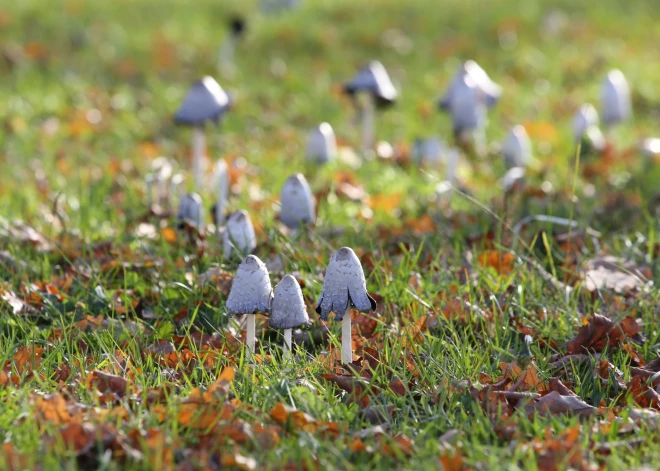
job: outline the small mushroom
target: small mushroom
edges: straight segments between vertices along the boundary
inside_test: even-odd
[[[477,86],[474,80],[469,76],[464,76],[454,88],[454,93],[450,102],[450,111],[453,123],[453,128],[456,139],[460,144],[470,140],[474,141],[475,149],[478,154],[484,154],[486,145],[485,139],[486,111],[485,95]]]
[[[218,123],[230,106],[230,99],[228,95],[216,81],[211,76],[206,76],[191,87],[182,104],[174,116],[175,123],[179,125],[193,126],[192,137],[193,169],[195,188],[199,191],[202,186],[202,160],[205,149],[205,141],[204,126],[207,121]]]
[[[524,167],[528,165],[532,158],[532,148],[530,140],[525,128],[521,125],[516,125],[511,129],[502,146],[502,153],[504,157],[507,168],[520,167]]]
[[[283,330],[285,349],[285,355],[290,356],[292,348],[292,330],[308,323],[309,319],[306,307],[300,286],[297,280],[291,275],[285,275],[275,289],[274,296],[271,305],[269,325],[272,329]]]
[[[447,153],[447,149],[445,143],[438,138],[433,137],[426,139],[415,139],[412,148],[412,159],[420,165],[434,165],[439,164]]]
[[[228,167],[224,159],[220,159],[216,164],[215,171],[215,178],[218,192],[217,197],[214,214],[214,220],[218,233],[220,228],[224,223],[224,212],[228,201],[230,181],[229,180],[229,172]]]
[[[451,111],[452,107],[452,103],[463,84],[465,77],[470,77],[477,88],[481,91],[484,96],[484,103],[489,108],[493,107],[499,100],[502,94],[502,90],[500,86],[493,82],[485,71],[474,60],[469,60],[460,66],[444,96],[438,101],[438,105],[441,110]]]
[[[235,251],[243,257],[253,251],[256,247],[256,235],[249,215],[245,210],[241,210],[234,213],[228,218],[223,237],[224,257],[229,258]]]
[[[281,206],[280,217],[281,222],[292,231],[298,230],[301,225],[313,224],[315,220],[314,197],[310,187],[303,174],[298,173],[287,178],[281,190],[280,199]]]
[[[200,231],[203,229],[203,206],[202,199],[197,193],[190,193],[181,198],[177,217],[181,225],[187,224],[195,228]]]
[[[588,103],[581,106],[574,116],[572,123],[573,133],[577,142],[581,141],[588,128],[599,125],[599,118],[598,113],[594,106]]]
[[[321,320],[327,320],[330,313],[335,312],[335,321],[342,321],[342,363],[347,364],[352,362],[351,325],[350,307],[354,307],[361,312],[368,312],[376,309],[376,301],[367,293],[365,276],[360,262],[354,251],[348,247],[343,247],[333,254],[327,267],[320,296],[317,303],[316,311],[320,316]]]
[[[165,157],[161,156],[154,159],[151,164],[151,168],[156,184],[157,192],[157,196],[156,200],[159,205],[163,207],[169,207],[170,203],[169,192],[170,182],[173,171],[173,167],[170,161]]]
[[[523,186],[525,179],[525,168],[521,167],[512,167],[507,171],[503,177],[500,182],[507,197],[515,190]]]
[[[603,122],[607,126],[611,126],[625,120],[629,119],[632,114],[632,109],[630,89],[627,81],[621,70],[616,69],[609,71],[602,83],[601,94],[601,101]]]
[[[247,315],[246,323],[247,327],[246,343],[251,352],[255,352],[255,335],[256,329],[255,314],[269,312],[273,295],[268,271],[264,263],[257,257],[249,254],[240,264],[235,275],[226,304],[227,310],[230,316],[241,315]]]
[[[362,148],[365,152],[373,150],[375,139],[375,118],[374,114],[375,108],[383,108],[393,104],[398,99],[398,93],[393,84],[384,66],[378,61],[371,61],[358,72],[353,79],[344,85],[344,92],[353,98],[356,106],[360,105],[359,111],[362,119]]]
[[[336,138],[333,129],[330,124],[324,122],[314,129],[309,135],[307,139],[306,158],[311,161],[321,164],[326,163],[336,157],[337,149]]]

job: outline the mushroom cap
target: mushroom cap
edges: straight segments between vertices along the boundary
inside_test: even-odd
[[[240,264],[235,275],[226,304],[227,311],[231,315],[254,314],[258,312],[264,313],[269,311],[273,295],[268,271],[264,263],[257,257],[253,255],[248,255]]]
[[[330,124],[324,122],[314,129],[309,135],[307,139],[306,155],[307,159],[315,161],[319,163],[325,163],[334,158],[337,152],[337,147],[335,134]]]
[[[228,218],[223,238],[224,256],[228,257],[235,251],[244,256],[253,251],[256,247],[256,235],[249,215],[245,210],[241,210],[234,213]]]
[[[504,157],[507,168],[519,167],[523,167],[528,164],[532,158],[532,149],[531,142],[525,128],[521,125],[516,125],[511,129],[502,146],[502,153]]]
[[[393,104],[398,98],[398,93],[393,84],[384,66],[378,61],[371,61],[365,66],[348,82],[344,86],[344,92],[352,96],[360,92],[368,92],[375,98],[376,106],[383,107]]]
[[[185,222],[201,229],[203,225],[203,204],[201,196],[196,193],[190,193],[183,196],[180,201],[177,217],[180,222]]]
[[[298,229],[300,225],[311,224],[315,223],[314,197],[310,187],[303,174],[298,173],[288,177],[281,190],[280,199],[281,204],[280,219],[289,229]]]
[[[574,135],[576,140],[580,140],[586,131],[591,126],[598,126],[599,120],[598,112],[592,104],[587,103],[582,105],[573,117],[572,126]]]
[[[222,115],[229,109],[231,103],[229,95],[225,92],[215,79],[209,76],[205,76],[200,80],[192,85],[174,117],[175,124],[197,126],[204,124],[207,121],[213,121],[217,123]]]
[[[271,305],[271,311],[269,322],[269,326],[274,329],[292,329],[308,323],[309,319],[306,307],[300,286],[297,280],[291,275],[285,275],[275,289],[274,296]]]
[[[452,107],[451,103],[455,96],[457,87],[460,87],[461,83],[465,77],[470,77],[478,89],[483,93],[485,105],[489,108],[493,107],[499,100],[502,94],[502,88],[490,79],[487,73],[474,60],[468,60],[460,66],[444,96],[438,101],[438,105],[441,110],[450,111]]]
[[[514,167],[509,169],[501,180],[501,184],[505,192],[509,192],[515,187],[524,183],[525,175],[525,169],[522,167]]]
[[[326,271],[320,296],[317,303],[316,311],[320,316],[321,320],[327,320],[331,311],[335,313],[335,321],[342,320],[346,309],[352,304],[359,312],[368,312],[376,309],[376,301],[367,293],[365,276],[360,262],[354,251],[348,247],[343,247],[333,254]]]
[[[439,164],[443,159],[447,152],[447,147],[443,141],[436,137],[433,137],[425,139],[415,139],[412,150],[412,154],[413,160],[420,164],[431,164],[429,165]]]
[[[601,94],[603,123],[612,124],[628,119],[632,113],[632,108],[630,90],[627,80],[620,70],[615,69],[608,72],[602,84]]]
[[[478,88],[475,82],[471,77],[466,75],[460,79],[454,88],[452,98],[450,102],[450,110],[453,122],[454,132],[458,132],[479,129],[486,125],[486,109],[483,92]]]

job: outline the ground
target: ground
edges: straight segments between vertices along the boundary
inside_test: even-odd
[[[637,149],[640,140],[658,133],[660,5],[645,0],[559,1],[301,1],[298,9],[265,15],[255,2],[119,0],[113,2],[25,0],[0,4],[0,240],[0,362],[1,469],[439,469],[628,469],[657,466],[660,414],[657,312],[657,163]],[[191,83],[206,74],[215,76],[236,102],[219,127],[208,126],[208,155],[228,161],[232,185],[229,210],[246,209],[255,223],[259,245],[254,253],[268,264],[274,284],[290,272],[300,281],[313,325],[293,338],[302,343],[294,362],[282,361],[281,337],[258,317],[258,356],[246,355],[241,330],[227,319],[225,304],[239,258],[225,259],[214,234],[181,230],[166,209],[146,207],[144,178],[154,158],[165,154],[190,179],[190,129],[175,126],[172,117]],[[499,104],[489,112],[487,156],[463,152],[459,176],[466,191],[445,199],[434,192],[444,175],[443,163],[422,165],[410,158],[414,138],[437,136],[451,143],[451,121],[435,107],[462,60],[475,59],[505,91]],[[354,363],[344,371],[337,365],[340,325],[320,323],[314,310],[330,255],[341,246],[351,246],[360,257],[377,312],[353,315]],[[382,61],[400,91],[400,102],[377,115],[377,137],[393,146],[362,165],[352,103],[341,94],[341,83],[370,58]],[[634,119],[606,131],[608,146],[597,155],[578,152],[570,130],[573,113],[586,101],[599,106],[599,83],[610,68],[622,69],[632,88]],[[318,200],[316,226],[288,236],[277,219],[279,189],[293,172],[304,172]],[[525,186],[505,197],[499,182],[505,171],[498,144],[514,124],[524,124],[535,149]],[[312,127],[325,120],[335,128],[342,157],[322,168],[305,161],[305,138]],[[235,14],[246,17],[247,31],[237,47],[234,74],[218,70],[217,54]],[[554,216],[558,221],[517,223],[529,215]],[[215,190],[202,190],[209,218]]]

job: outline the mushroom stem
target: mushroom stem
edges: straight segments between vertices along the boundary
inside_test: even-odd
[[[219,236],[221,232],[220,229],[225,223],[224,218],[224,209],[227,202],[226,197],[227,190],[223,181],[219,186],[218,191],[218,195],[216,203],[215,213],[216,232]]]
[[[192,131],[192,142],[193,164],[193,170],[195,189],[197,192],[201,191],[202,183],[202,162],[205,146],[205,136],[203,126],[195,126]]]
[[[223,72],[232,73],[234,70],[234,57],[237,39],[232,33],[222,44],[220,48],[218,57],[219,67]]]
[[[249,350],[254,354],[255,350],[256,316],[248,314],[246,322],[247,324],[246,344]]]
[[[146,190],[146,204],[148,209],[150,210],[153,204],[153,184],[151,179],[147,179],[145,182]]]
[[[374,109],[375,105],[373,96],[366,96],[362,101],[361,115],[362,121],[362,149],[365,154],[373,150],[375,135],[375,114]]]
[[[342,364],[350,364],[352,361],[352,345],[351,326],[350,305],[346,310],[342,322]]]
[[[160,176],[157,181],[157,200],[159,205],[165,208],[169,207],[169,180]]]
[[[292,355],[292,329],[284,329],[283,333],[284,339],[284,357],[288,359],[291,359]]]

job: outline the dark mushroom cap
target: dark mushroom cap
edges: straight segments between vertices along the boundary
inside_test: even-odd
[[[297,229],[300,225],[311,224],[315,222],[314,199],[311,189],[303,174],[298,173],[288,177],[283,186],[280,196],[281,209],[280,214],[280,219],[284,225],[291,229]]]
[[[364,67],[348,82],[344,86],[344,92],[354,97],[357,93],[364,92],[370,93],[374,98],[377,106],[384,107],[394,104],[398,97],[398,93],[393,84],[384,66],[378,61],[372,61]]]
[[[228,311],[230,315],[254,314],[258,312],[264,313],[269,311],[272,298],[272,289],[268,271],[264,263],[257,257],[253,255],[248,255],[241,263],[238,268],[232,284],[229,296],[226,305]]]
[[[376,309],[376,301],[368,295],[366,288],[366,281],[360,261],[354,251],[348,247],[343,247],[333,254],[326,271],[321,294],[318,300],[316,311],[320,316],[321,320],[327,320],[330,313],[335,312],[335,321],[342,320],[346,309],[351,305],[361,312],[368,312]]]
[[[309,319],[300,286],[296,279],[291,275],[285,275],[275,289],[274,296],[271,305],[269,324],[271,328],[280,330],[297,328],[308,323]]]
[[[211,76],[206,76],[192,85],[182,104],[175,114],[174,119],[175,123],[182,125],[198,126],[203,124],[208,121],[218,122],[222,116],[230,107],[231,101],[229,96],[215,80]]]
[[[202,198],[196,193],[190,193],[183,196],[180,201],[177,217],[180,223],[187,223],[200,229],[203,224],[203,205]]]
[[[442,110],[447,111],[451,110],[453,98],[456,94],[457,88],[462,86],[462,82],[465,77],[470,77],[478,89],[484,94],[486,106],[489,108],[495,105],[501,97],[502,93],[501,87],[491,80],[487,73],[473,60],[469,60],[462,64],[453,79],[446,93],[438,102],[438,107]]]

